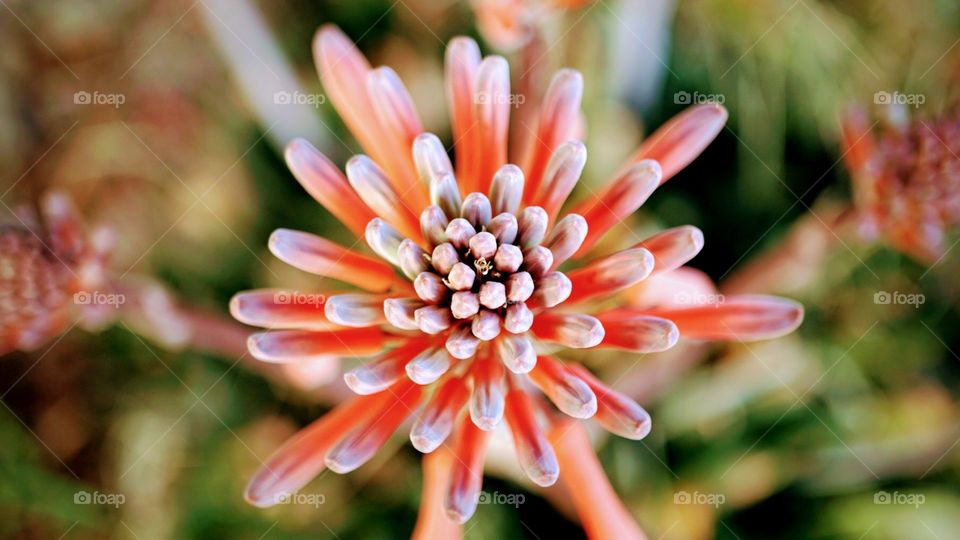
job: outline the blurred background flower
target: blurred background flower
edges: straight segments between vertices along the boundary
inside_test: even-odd
[[[769,342],[718,346],[695,343],[648,355],[613,353],[590,364],[600,378],[645,406],[656,422],[642,443],[585,433],[632,517],[654,538],[951,538],[960,524],[957,392],[958,252],[951,192],[917,190],[917,201],[937,201],[941,252],[921,258],[884,233],[871,242],[862,235],[863,186],[928,178],[937,186],[955,185],[958,158],[949,136],[960,56],[960,21],[954,1],[837,2],[818,0],[604,0],[583,3],[529,2],[537,16],[512,22],[529,26],[529,39],[506,45],[490,35],[479,1],[374,0],[305,2],[93,0],[80,3],[0,1],[0,210],[19,238],[49,239],[41,198],[53,188],[75,202],[87,228],[114,231],[107,276],[136,277],[162,289],[172,312],[188,321],[190,339],[175,344],[154,338],[151,324],[119,323],[52,333],[36,350],[8,352],[0,361],[0,536],[14,538],[404,538],[413,530],[422,490],[419,458],[400,435],[351,476],[323,475],[281,505],[261,511],[241,499],[245,482],[283,441],[346,395],[338,366],[307,364],[262,372],[242,352],[244,330],[227,320],[227,302],[236,290],[282,286],[308,290],[315,281],[272,258],[264,246],[277,227],[315,231],[342,243],[347,234],[302,190],[283,164],[281,149],[293,136],[303,136],[340,164],[360,148],[327,102],[306,46],[321,23],[337,23],[375,65],[391,65],[407,86],[425,127],[450,141],[448,113],[440,96],[443,46],[453,35],[475,36],[484,52],[505,54],[518,72],[512,84],[527,97],[514,114],[529,125],[552,72],[566,66],[584,72],[582,135],[591,151],[581,189],[596,189],[648,135],[689,104],[718,102],[730,110],[730,121],[710,147],[626,222],[638,237],[691,222],[707,233],[688,282],[714,280],[722,293],[787,294],[806,305],[806,321],[797,334]],[[465,534],[469,539],[582,535],[574,500],[521,482],[504,447],[504,466],[489,465],[483,500]],[[853,107],[864,110],[861,134],[872,133],[882,150],[869,160],[843,143],[841,117]],[[22,265],[21,248],[4,248],[0,260]],[[39,219],[30,225],[19,208],[33,208]],[[30,282],[17,270],[13,282]]]

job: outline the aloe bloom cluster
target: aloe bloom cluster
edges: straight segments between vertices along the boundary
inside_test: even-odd
[[[592,419],[614,434],[638,440],[650,432],[650,417],[639,404],[605,384],[583,366],[561,359],[567,349],[617,349],[634,353],[663,352],[680,339],[765,339],[793,331],[802,319],[802,307],[788,300],[763,296],[671,300],[640,306],[620,294],[651,278],[673,276],[703,246],[703,235],[695,227],[678,227],[606,254],[597,244],[609,231],[630,232],[622,223],[664,182],[693,160],[723,127],[727,112],[717,105],[694,106],[650,136],[604,187],[568,205],[587,159],[579,107],[584,83],[577,71],[561,70],[551,81],[521,156],[507,156],[511,104],[509,67],[501,56],[483,57],[472,39],[454,38],[446,52],[446,91],[451,114],[454,164],[440,139],[425,131],[404,85],[390,68],[374,68],[336,27],[323,27],[315,39],[315,57],[328,97],[368,155],[357,155],[346,163],[346,175],[305,140],[292,141],[286,153],[287,164],[305,189],[359,238],[355,245],[345,246],[306,232],[277,230],[268,241],[272,253],[293,267],[355,286],[356,292],[328,294],[323,308],[290,301],[298,291],[259,290],[237,294],[230,309],[239,321],[268,329],[249,338],[250,353],[264,362],[327,361],[335,357],[370,357],[369,361],[345,374],[346,383],[358,395],[307,427],[275,453],[249,483],[247,499],[267,507],[305,484],[326,468],[344,474],[365,464],[404,422],[411,419],[410,438],[414,448],[436,457],[426,465],[424,505],[444,505],[445,515],[420,517],[434,533],[473,515],[481,486],[484,453],[490,435],[504,423],[509,429],[520,465],[531,481],[543,487],[555,483],[564,468],[573,486],[580,486],[580,501],[600,507],[612,493],[593,457],[574,458],[589,443],[570,419]],[[583,517],[598,537],[615,523]]]
[[[21,209],[10,222],[0,225],[0,356],[12,350],[33,350],[64,331],[76,319],[81,326],[96,327],[111,316],[112,307],[95,301],[93,294],[104,291],[105,269],[113,243],[113,235],[108,231],[100,228],[89,235],[83,228],[80,217],[69,198],[62,193],[50,192],[44,196],[40,204],[41,216],[36,216],[31,210]]]
[[[950,229],[960,224],[960,115],[954,113],[931,119],[916,118],[901,125],[886,124],[877,130],[871,129],[866,114],[860,110],[853,110],[845,117],[843,125],[844,158],[853,180],[855,203],[861,222],[861,231],[869,238],[882,238],[896,249],[927,262],[938,260],[946,253],[945,238]]]

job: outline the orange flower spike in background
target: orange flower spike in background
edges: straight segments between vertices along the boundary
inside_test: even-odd
[[[93,295],[109,296],[106,287],[106,266],[113,243],[113,234],[105,229],[99,229],[88,235],[84,229],[78,212],[66,194],[51,191],[40,202],[43,224],[28,210],[19,211],[16,220],[9,224],[0,224],[0,354],[15,350],[32,350],[65,331],[73,320],[87,328],[98,328],[109,319],[114,308]]]
[[[356,156],[347,163],[345,179],[309,142],[294,141],[285,154],[294,175],[314,197],[357,234],[359,215],[369,218],[362,235],[379,259],[302,232],[279,230],[271,237],[270,248],[278,257],[297,268],[354,285],[363,291],[327,295],[323,313],[307,316],[291,305],[270,305],[270,291],[241,292],[230,305],[235,318],[272,329],[250,337],[250,353],[265,362],[328,361],[332,357],[373,357],[344,376],[350,388],[362,396],[342,405],[283,446],[249,484],[246,497],[256,505],[268,505],[300,487],[325,468],[344,473],[365,464],[404,420],[412,417],[411,442],[421,452],[452,452],[452,459],[431,459],[426,468],[424,504],[443,504],[448,518],[462,524],[475,512],[488,438],[505,421],[510,426],[521,467],[535,484],[547,487],[582,462],[545,435],[563,428],[549,402],[569,416],[586,419],[597,415],[599,423],[619,435],[638,440],[650,431],[649,415],[633,400],[607,387],[583,368],[564,364],[564,349],[614,348],[638,353],[665,350],[688,332],[697,339],[766,339],[793,331],[802,319],[802,307],[788,300],[769,297],[731,297],[725,305],[638,305],[627,292],[651,276],[676,272],[703,247],[702,233],[691,227],[672,230],[625,250],[587,261],[572,273],[563,270],[568,259],[589,255],[587,248],[639,208],[664,178],[660,164],[643,156],[665,159],[671,175],[694,158],[720,130],[727,113],[716,105],[695,106],[668,124],[669,133],[658,132],[598,195],[580,203],[582,214],[561,212],[585,165],[588,149],[574,138],[583,82],[579,73],[563,69],[554,80],[539,115],[538,138],[520,167],[507,162],[509,69],[502,57],[481,58],[477,45],[467,38],[454,38],[447,51],[447,89],[455,139],[455,166],[438,137],[422,132],[406,91],[391,70],[371,68],[338,28],[322,27],[315,41],[318,70],[335,106],[371,157]],[[417,535],[436,528],[453,531],[431,508],[422,510]],[[576,483],[597,481],[596,463],[572,475]],[[614,493],[607,485],[590,487],[608,499]],[[584,517],[591,535],[606,530]],[[604,299],[608,311],[598,315],[597,299]],[[351,423],[344,414],[360,412]]]
[[[886,123],[875,130],[864,111],[855,108],[846,115],[842,124],[842,138],[845,162],[853,181],[854,204],[859,222],[861,235],[868,240],[881,238],[894,248],[927,263],[935,262],[945,254],[945,235],[960,223],[960,115],[953,113],[932,119],[916,118],[902,124]]]

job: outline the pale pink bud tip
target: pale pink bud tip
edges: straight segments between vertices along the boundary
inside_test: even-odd
[[[474,336],[484,341],[489,341],[500,335],[500,325],[501,321],[499,315],[491,311],[485,310],[481,310],[479,314],[472,320],[471,329]]]
[[[494,265],[497,270],[504,273],[512,273],[518,270],[523,261],[523,255],[521,251],[517,246],[509,244],[503,244],[499,246],[494,257]]]
[[[414,330],[418,329],[414,314],[417,309],[424,307],[423,303],[417,300],[409,298],[393,298],[384,300],[383,305],[384,314],[388,322],[395,327],[404,330]]]
[[[512,373],[523,374],[530,372],[535,367],[537,360],[536,353],[532,343],[526,337],[518,336],[508,336],[500,339],[497,343],[497,354],[499,358]]]
[[[495,236],[489,232],[484,231],[477,234],[470,239],[468,242],[472,256],[477,259],[483,258],[488,260],[493,258],[497,250],[497,240]]]
[[[562,303],[571,295],[572,289],[572,285],[571,281],[567,276],[560,272],[552,272],[539,279],[536,286],[536,299],[545,307],[549,308],[554,307]]]
[[[518,221],[519,231],[518,236],[521,248],[529,248],[540,244],[546,233],[549,219],[547,213],[543,208],[535,206],[531,206],[524,209],[521,214]]]
[[[448,240],[458,249],[463,249],[467,247],[470,239],[476,235],[476,229],[466,219],[460,218],[456,218],[451,220],[446,229],[445,233]]]
[[[490,199],[493,211],[498,214],[502,213],[515,214],[519,208],[523,191],[524,177],[520,168],[512,164],[506,164],[499,169],[494,176],[490,191]]]
[[[458,291],[465,291],[472,288],[476,277],[475,271],[467,265],[463,263],[456,263],[448,276],[447,280],[451,288]]]
[[[462,217],[468,221],[474,227],[478,229],[487,224],[492,217],[492,210],[490,202],[484,194],[474,192],[467,195],[463,201],[461,213]]]
[[[476,352],[482,340],[473,335],[471,325],[466,324],[451,332],[445,343],[446,350],[455,358],[462,360],[470,359]]]
[[[324,307],[324,312],[328,320],[338,325],[352,327],[365,327],[374,326],[386,322],[382,306],[383,302],[382,296],[358,294],[345,294],[327,297]]]
[[[428,306],[416,310],[414,314],[418,327],[425,333],[433,335],[438,334],[451,326],[452,322],[452,318],[449,309],[438,306]]]
[[[507,308],[504,319],[504,328],[509,332],[516,334],[521,334],[528,331],[532,327],[534,320],[533,312],[522,302],[509,305]]]
[[[431,258],[432,265],[436,271],[442,275],[448,275],[455,264],[459,262],[459,256],[455,247],[449,243],[442,243],[434,248]]]
[[[448,355],[447,350],[440,348],[426,350],[415,357],[405,366],[405,370],[409,378],[417,384],[426,385],[434,382],[440,378],[449,368],[451,363]]]
[[[456,293],[452,296],[450,308],[454,317],[458,319],[467,319],[472,317],[478,313],[480,308],[480,301],[477,295],[469,291],[461,291]]]
[[[481,286],[479,294],[479,302],[484,306],[492,310],[495,310],[503,306],[506,302],[506,296],[505,287],[503,283],[492,281],[488,281]]]
[[[531,275],[527,272],[519,272],[513,274],[507,279],[505,287],[507,298],[510,302],[524,302],[530,298],[534,292],[534,283]]]

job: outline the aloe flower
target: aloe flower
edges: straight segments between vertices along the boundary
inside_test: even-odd
[[[849,112],[843,120],[842,140],[845,148],[844,159],[853,180],[854,203],[862,235],[871,240],[881,238],[898,250],[930,264],[945,254],[944,238],[950,229],[960,225],[960,150],[960,116],[952,114],[933,119],[913,119],[902,125],[886,124],[873,131],[864,111],[857,109]]]
[[[323,309],[291,301],[300,291],[252,291],[238,294],[231,303],[232,314],[243,322],[269,329],[249,336],[249,351],[260,361],[279,363],[336,357],[371,357],[370,361],[344,374],[347,385],[358,394],[303,430],[278,450],[250,482],[245,497],[256,506],[271,506],[327,469],[344,474],[365,464],[405,421],[411,419],[410,440],[416,449],[429,455],[419,536],[441,537],[474,514],[481,486],[485,448],[493,430],[505,423],[511,434],[520,466],[533,483],[546,487],[557,481],[562,467],[586,469],[566,473],[582,493],[596,493],[602,506],[579,505],[585,522],[629,523],[629,515],[614,496],[593,456],[576,459],[586,440],[565,418],[593,419],[615,435],[641,440],[652,427],[647,412],[633,400],[607,386],[584,367],[561,359],[566,349],[617,349],[632,353],[660,352],[671,347],[680,339],[764,339],[790,332],[800,324],[803,308],[791,301],[770,297],[730,297],[716,303],[664,303],[640,309],[618,300],[619,294],[655,274],[669,275],[700,251],[704,237],[694,226],[668,230],[619,251],[594,257],[596,243],[632,215],[655,190],[697,156],[724,126],[726,111],[715,105],[693,107],[651,135],[605,187],[564,209],[585,165],[586,149],[579,140],[582,76],[569,69],[557,73],[543,98],[537,125],[516,165],[507,159],[511,80],[506,60],[497,56],[484,57],[471,39],[456,38],[448,46],[446,92],[451,111],[454,165],[439,138],[425,131],[399,77],[388,67],[373,68],[339,29],[323,26],[315,37],[315,62],[330,100],[368,155],[355,156],[346,163],[346,175],[305,140],[292,141],[286,152],[287,163],[302,186],[371,249],[369,254],[358,244],[343,246],[313,234],[281,229],[272,234],[268,248],[279,258],[299,269],[353,285],[358,291],[327,296]],[[621,538],[643,537],[636,525],[623,525]],[[441,500],[446,515],[436,515]]]
[[[513,51],[529,43],[537,32],[537,25],[550,18],[559,12],[581,8],[591,4],[593,0],[471,0],[470,4],[475,16],[477,29],[487,43],[502,51]]]
[[[167,289],[151,278],[127,272],[119,274],[110,269],[116,233],[110,228],[102,226],[87,227],[69,195],[62,191],[52,190],[44,194],[39,203],[40,216],[26,206],[18,208],[11,217],[0,225],[0,356],[16,350],[32,352],[75,326],[89,331],[98,331],[119,320],[128,328],[164,347],[180,349],[198,328],[210,329],[205,317],[189,317],[178,308],[174,299]],[[224,338],[226,326],[218,326],[210,341],[215,342]]]
[[[15,350],[34,350],[66,330],[74,320],[82,326],[95,327],[110,315],[111,307],[95,301],[93,294],[103,290],[105,265],[113,243],[112,233],[101,228],[89,234],[84,230],[79,215],[69,198],[62,193],[50,192],[43,197],[40,206],[43,222],[30,210],[20,210],[6,224],[0,224],[0,355]]]

